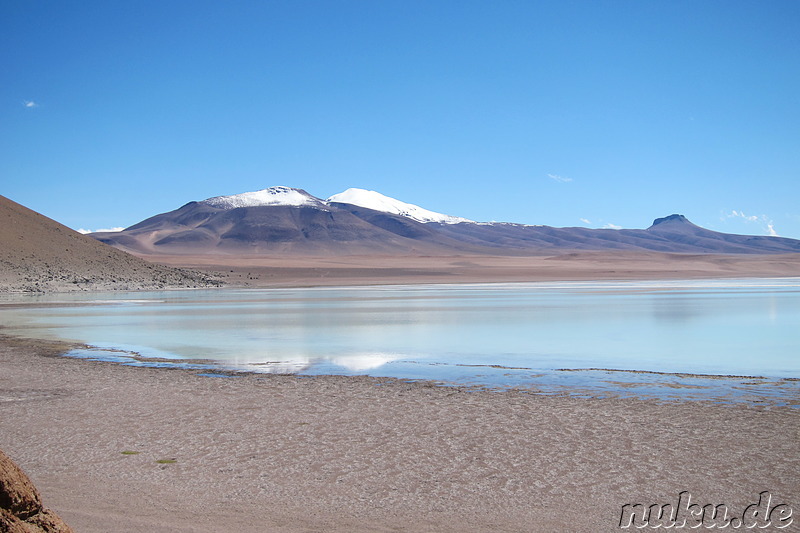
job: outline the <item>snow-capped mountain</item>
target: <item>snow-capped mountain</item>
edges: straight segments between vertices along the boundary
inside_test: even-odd
[[[279,206],[305,206],[323,209],[332,203],[349,204],[370,209],[381,212],[402,216],[421,223],[437,223],[454,224],[473,221],[463,218],[434,212],[413,204],[407,203],[384,195],[375,191],[356,188],[351,188],[330,197],[326,200],[322,200],[311,195],[304,190],[283,186],[276,186],[260,190],[232,195],[214,197],[204,200],[199,203],[220,209],[232,209],[244,207]]]
[[[447,215],[427,210],[414,204],[406,203],[384,195],[379,192],[357,188],[350,188],[343,192],[333,195],[327,199],[327,203],[339,203],[350,204],[386,213],[398,215],[423,223],[434,223],[455,224],[472,221],[459,217]]]
[[[145,255],[172,254],[219,254],[236,255],[297,253],[327,255],[392,254],[449,255],[467,253],[502,255],[564,250],[637,250],[688,253],[800,253],[800,241],[791,239],[724,234],[697,227],[680,214],[657,219],[648,229],[613,230],[581,228],[560,228],[504,223],[476,223],[463,218],[438,213],[367,190],[352,188],[323,200],[301,189],[279,186],[256,191],[189,202],[176,210],[156,215],[121,231],[91,234],[98,240],[125,250]]]
[[[282,186],[277,186],[257,191],[225,196],[212,197],[199,203],[222,209],[231,209],[243,207],[272,206],[300,206],[325,207],[325,203],[303,190]]]

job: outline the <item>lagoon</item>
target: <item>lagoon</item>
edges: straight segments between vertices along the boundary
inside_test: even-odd
[[[797,393],[796,377],[800,377],[800,278],[772,279],[529,283],[519,284],[425,285],[329,288],[229,289],[123,293],[90,293],[43,295],[1,295],[0,318],[6,333],[36,338],[61,339],[85,343],[89,349],[73,351],[72,356],[112,359],[131,364],[154,364],[142,358],[161,358],[177,364],[190,360],[208,360],[205,366],[232,370],[305,374],[362,374],[490,386],[531,386],[550,391],[576,387],[589,390],[646,391],[654,388],[691,390],[708,388],[708,379],[697,376],[674,377],[672,373],[766,377]],[[609,370],[656,372],[660,374],[622,373]]]

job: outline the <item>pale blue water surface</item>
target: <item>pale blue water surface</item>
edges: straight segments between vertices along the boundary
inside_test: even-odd
[[[540,283],[273,289],[227,289],[151,292],[0,296],[0,322],[8,333],[37,338],[52,338],[79,341],[94,349],[74,351],[72,356],[105,358],[133,364],[148,364],[139,356],[172,359],[209,359],[213,365],[194,363],[196,368],[221,368],[259,372],[288,372],[306,374],[361,374],[495,386],[533,387],[547,391],[573,388],[643,393],[712,390],[712,394],[746,392],[763,381],[727,380],[588,370],[599,369],[767,377],[775,390],[797,394],[800,371],[800,278],[780,279]],[[2,305],[34,302],[42,307]],[[563,372],[558,369],[585,369],[581,372]]]

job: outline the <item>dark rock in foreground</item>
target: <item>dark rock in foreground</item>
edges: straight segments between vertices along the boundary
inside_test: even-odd
[[[38,532],[59,533],[72,533],[72,529],[66,524],[53,512],[43,507],[39,493],[25,473],[6,455],[0,450],[0,533],[34,533]]]

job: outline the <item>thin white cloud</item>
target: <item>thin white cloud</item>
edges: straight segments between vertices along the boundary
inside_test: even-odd
[[[93,230],[81,228],[77,229],[76,231],[82,234],[94,233],[99,232],[117,232],[121,231],[125,229],[124,227],[113,227],[115,228],[101,229]]]
[[[35,108],[40,106],[34,101],[30,100],[26,100],[22,102],[25,108]]]
[[[609,229],[618,230],[622,229],[622,227],[611,223],[606,223],[603,227],[602,225],[602,229]]]
[[[572,182],[572,178],[562,176],[548,173],[547,177],[553,180],[561,183],[565,183]]]
[[[753,215],[747,216],[743,211],[732,210],[731,213],[727,214],[725,218],[741,218],[749,222],[755,222],[759,220],[758,216]]]
[[[585,224],[590,225],[591,223],[591,221],[585,218],[580,218],[579,220]]]
[[[761,226],[766,235],[775,237],[779,236],[774,227],[774,223],[771,218],[764,214],[758,215],[747,215],[742,211],[733,210],[729,213],[724,214],[722,220],[737,218],[735,219],[741,219],[748,223],[756,223]]]

